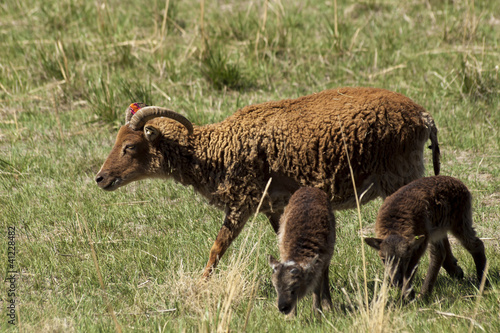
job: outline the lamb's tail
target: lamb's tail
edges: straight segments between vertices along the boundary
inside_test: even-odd
[[[437,137],[437,133],[438,131],[434,121],[430,114],[426,112],[423,112],[422,115],[427,126],[430,130],[430,136],[431,144],[428,148],[432,150],[432,156],[434,172],[435,175],[439,175],[440,171],[440,152],[439,145]]]

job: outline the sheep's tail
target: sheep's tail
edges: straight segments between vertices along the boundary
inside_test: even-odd
[[[432,150],[432,157],[434,172],[435,175],[439,175],[440,171],[440,152],[439,145],[437,137],[437,133],[438,131],[434,121],[430,114],[423,112],[422,115],[427,126],[430,130],[430,136],[431,144],[428,148]]]

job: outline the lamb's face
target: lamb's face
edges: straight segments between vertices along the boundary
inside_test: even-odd
[[[306,276],[303,268],[299,265],[293,262],[281,263],[273,259],[270,260],[270,264],[273,269],[272,280],[273,285],[277,293],[278,299],[278,310],[284,314],[288,314],[295,308],[298,301],[305,296],[307,289]]]
[[[409,278],[412,273],[407,271],[409,264],[414,258],[414,253],[421,244],[423,240],[423,235],[419,240],[418,236],[414,239],[408,239],[399,235],[390,235],[384,239],[374,238],[369,238],[365,239],[366,243],[378,251],[379,256],[388,271],[392,284],[400,288],[402,288],[404,284]]]
[[[401,288],[402,286],[406,271],[412,255],[412,248],[410,243],[403,237],[395,235],[391,235],[384,240],[380,245],[379,255],[391,278],[392,284]]]

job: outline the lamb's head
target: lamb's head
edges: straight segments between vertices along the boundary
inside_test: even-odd
[[[310,273],[312,265],[314,265],[318,259],[318,255],[306,263],[298,264],[292,261],[289,261],[282,263],[277,260],[270,254],[269,263],[273,270],[272,277],[272,282],[278,297],[278,307],[279,311],[285,314],[289,314],[296,306],[297,302],[306,295],[309,290],[313,288]]]
[[[421,246],[425,239],[424,235],[419,236],[409,239],[400,235],[392,234],[383,239],[379,238],[365,238],[365,242],[371,247],[378,251],[378,253],[391,278],[392,284],[401,288],[402,288],[405,282],[407,282],[404,277],[408,277],[407,271],[408,265],[412,259],[416,250]]]
[[[153,118],[164,117],[172,119],[181,124],[188,130],[188,135],[192,134],[193,130],[192,124],[183,116],[173,111],[158,107],[147,106],[141,103],[134,103],[127,109],[126,116],[126,124],[119,129],[115,144],[108,157],[101,168],[96,177],[96,181],[99,187],[110,192],[131,182],[149,177],[154,177],[161,166],[163,157],[159,150],[159,145],[160,139],[165,131],[165,126],[160,128]]]

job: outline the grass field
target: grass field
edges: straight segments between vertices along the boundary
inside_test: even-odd
[[[211,331],[290,332],[500,332],[500,2],[495,0],[475,1],[420,0],[406,1],[231,1],[43,0],[25,1],[3,0],[0,5],[0,264],[7,279],[12,266],[17,271],[15,287],[16,325],[9,324],[10,282],[0,285],[0,332],[108,332],[120,329],[127,332]],[[310,297],[300,303],[297,319],[287,320],[278,312],[267,255],[278,255],[277,240],[266,218],[260,215],[250,222],[223,258],[213,278],[205,284],[200,279],[210,248],[222,223],[223,213],[208,205],[194,190],[169,181],[144,180],[108,194],[95,186],[94,177],[112,147],[127,106],[136,100],[176,109],[197,125],[218,122],[248,104],[295,97],[339,86],[373,86],[401,92],[425,107],[436,120],[442,152],[442,174],[461,178],[474,194],[474,224],[486,247],[492,286],[481,295],[475,283],[475,270],[470,255],[454,242],[452,247],[465,272],[465,279],[457,282],[441,271],[431,300],[401,304],[397,291],[384,289],[383,268],[375,253],[366,247],[367,284],[369,307],[366,307],[359,221],[355,210],[337,212],[337,244],[330,271],[330,287],[335,308],[319,320],[312,315]],[[360,208],[364,235],[373,235],[373,222],[382,201],[376,200]],[[428,261],[425,257],[415,279],[419,290]],[[8,246],[15,241],[15,256],[8,255]],[[15,228],[15,235],[9,240],[9,228]]]

